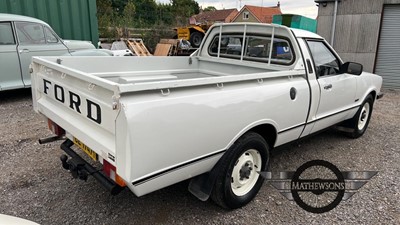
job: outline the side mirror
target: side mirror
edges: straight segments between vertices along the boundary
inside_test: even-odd
[[[347,62],[343,64],[340,69],[341,73],[346,73],[356,75],[360,75],[363,71],[363,65],[359,63],[351,62]]]

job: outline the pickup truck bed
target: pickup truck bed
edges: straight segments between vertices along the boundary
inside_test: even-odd
[[[275,67],[273,66],[266,67],[257,63],[252,65],[247,62],[238,63],[237,60],[223,59],[218,61],[207,59],[188,57],[138,57],[133,60],[129,57],[118,58],[114,57],[46,57],[43,59],[37,56],[34,61],[48,66],[48,68],[63,68],[61,73],[67,73],[72,76],[75,74],[84,80],[91,80],[94,78],[103,78],[101,79],[96,79],[98,85],[102,84],[106,87],[118,87],[121,92],[138,90],[145,90],[143,83],[147,83],[150,90],[156,82],[160,87],[175,87],[190,86],[202,84],[207,84],[225,81],[231,82],[245,80],[250,80],[258,77],[263,78],[272,78],[284,73],[287,77],[287,72],[290,68]],[[283,72],[283,73],[272,74],[269,72]],[[153,63],[157,65],[157,69],[152,67]],[[292,74],[300,74],[293,71]],[[247,75],[254,75],[250,77]]]

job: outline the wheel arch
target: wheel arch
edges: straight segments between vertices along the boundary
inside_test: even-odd
[[[376,89],[372,87],[367,90],[363,91],[363,93],[358,96],[359,101],[355,102],[355,104],[360,104],[370,95],[372,96],[373,100],[374,103],[375,101],[377,96],[377,92],[378,93]]]
[[[247,131],[246,133],[249,132],[253,132],[257,133],[265,139],[265,140],[268,144],[270,148],[273,148],[275,144],[277,137],[277,132],[276,127],[270,124],[262,124],[257,126],[256,126]]]
[[[262,136],[266,141],[271,149],[273,148],[277,139],[277,135],[278,135],[277,129],[278,125],[272,120],[260,120],[248,125],[248,126],[243,128],[230,142],[226,147],[225,149],[229,149],[236,141],[246,133],[250,132],[254,132]]]
[[[371,89],[365,92],[365,93],[360,100],[361,102],[361,103],[365,101],[366,98],[367,100],[367,97],[371,95],[372,97],[373,103],[375,103],[377,95],[377,91],[375,89]]]
[[[374,102],[376,99],[377,94],[375,90],[373,90],[369,92],[370,93],[366,95],[365,98],[369,95],[372,95],[373,99]]]
[[[210,171],[206,173],[200,175],[192,179],[190,183],[188,188],[190,192],[200,200],[205,201],[210,197],[217,175],[220,170],[220,163],[221,159],[226,155],[226,151]],[[226,149],[228,149],[240,138],[244,135],[249,132],[254,132],[260,135],[267,143],[271,150],[275,144],[277,137],[277,130],[272,123],[256,123],[256,124],[247,128],[242,130],[231,142]]]

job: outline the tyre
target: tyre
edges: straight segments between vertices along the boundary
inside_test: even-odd
[[[216,179],[211,197],[214,202],[224,208],[233,209],[241,207],[247,204],[256,196],[264,181],[264,178],[258,173],[266,170],[269,159],[269,147],[263,137],[256,133],[250,132],[244,135],[238,140],[233,145],[225,154],[218,163],[220,163],[220,171]]]
[[[197,48],[199,47],[202,41],[203,37],[203,35],[199,32],[194,32],[190,34],[190,42],[192,46],[192,47]]]
[[[368,95],[353,118],[348,121],[347,120],[348,128],[352,128],[353,132],[348,132],[347,135],[352,138],[357,138],[362,136],[365,132],[368,126],[371,117],[373,106],[374,100],[372,96],[373,95]]]

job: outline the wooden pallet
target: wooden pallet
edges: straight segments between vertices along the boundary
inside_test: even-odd
[[[125,40],[129,49],[133,52],[138,56],[152,56],[152,55],[148,50],[144,44],[142,39],[129,39]]]

